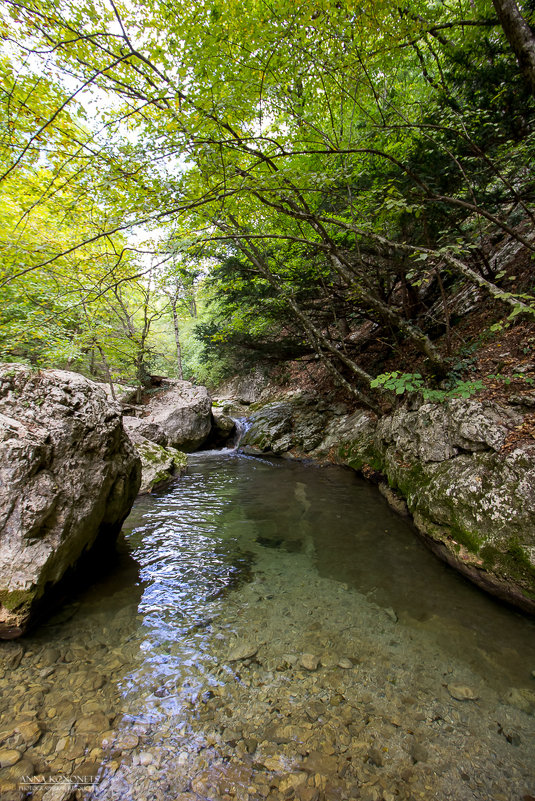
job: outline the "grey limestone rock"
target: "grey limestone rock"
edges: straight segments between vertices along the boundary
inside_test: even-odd
[[[167,444],[167,436],[162,428],[159,424],[147,419],[124,415],[123,418],[123,425],[132,440],[137,435],[143,438],[151,441],[165,448]]]
[[[357,426],[352,434],[346,427],[338,451],[338,460],[359,470],[370,468],[384,475],[390,488],[402,497],[427,543],[439,556],[488,591],[529,611],[535,611],[535,447],[505,448],[508,432],[522,422],[522,415],[515,409],[489,402],[456,399],[440,404],[423,404],[415,409],[402,408],[378,421],[374,433]]]
[[[247,405],[253,403],[259,402],[264,394],[269,394],[270,384],[262,370],[253,370],[249,375],[243,376],[236,376],[224,383],[218,390],[218,395],[223,399],[231,399]]]
[[[259,450],[281,454],[295,449],[300,452],[308,454],[320,449],[327,435],[330,421],[339,417],[339,410],[337,406],[332,406],[316,395],[306,392],[298,392],[284,400],[268,403],[249,417],[249,429],[241,442],[246,445],[255,447]]]
[[[169,381],[165,382],[170,388],[160,393],[151,400],[148,409],[148,415],[142,419],[146,423],[155,423],[159,425],[166,435],[168,444],[183,451],[193,451],[205,442],[211,430],[212,425],[211,416],[211,397],[206,386],[196,386],[186,381]]]
[[[140,461],[122,426],[119,406],[109,402],[104,392],[91,381],[77,374],[58,370],[35,371],[24,365],[4,364],[0,369],[0,638],[17,637],[26,630],[37,607],[45,607],[48,593],[78,561],[82,555],[96,544],[112,544],[136,496],[140,478]]]
[[[253,412],[244,442],[258,451],[312,457],[349,466],[384,483],[384,493],[390,504],[405,514],[408,509],[427,544],[443,559],[488,591],[529,611],[535,612],[535,446],[506,447],[508,434],[522,423],[523,416],[518,407],[471,399],[450,399],[443,403],[421,403],[403,407],[378,419],[368,411],[360,410],[348,415],[306,393],[294,394]]]

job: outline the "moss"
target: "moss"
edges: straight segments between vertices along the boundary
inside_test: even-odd
[[[29,590],[12,590],[14,591],[4,590],[0,592],[0,604],[7,609],[12,612],[23,607],[29,608],[33,602],[35,593]]]
[[[455,522],[450,525],[451,534],[454,540],[462,545],[474,554],[479,554],[481,548],[485,540],[479,536],[474,532],[468,530]]]
[[[508,555],[519,565],[531,572],[535,578],[535,569],[519,541],[516,537],[512,537],[509,541],[507,551]]]
[[[188,463],[188,459],[187,454],[177,449],[169,449],[172,454],[175,467],[178,469],[185,469]]]
[[[357,472],[362,472],[363,468],[371,469],[378,473],[384,473],[385,466],[381,457],[371,448],[362,447],[362,443],[350,444],[339,446],[337,455],[339,460]]]
[[[428,485],[431,481],[430,477],[420,463],[416,462],[417,463],[401,464],[395,472],[389,471],[388,480],[391,487],[399,490],[406,499],[415,494],[420,489]]]
[[[167,481],[172,477],[170,473],[165,470],[161,470],[163,471],[158,472],[155,477],[152,483],[152,486],[155,487],[159,484]]]
[[[156,463],[162,460],[162,449],[157,450],[154,448],[143,447],[142,452],[144,459],[148,462]]]
[[[519,541],[516,537],[511,537],[503,550],[490,543],[483,546],[480,553],[483,559],[483,566],[488,570],[514,580],[522,584],[525,593],[531,597],[535,597],[535,568],[532,564]]]

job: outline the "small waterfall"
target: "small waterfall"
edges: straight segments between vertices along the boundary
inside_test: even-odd
[[[233,450],[238,450],[242,440],[251,425],[249,418],[241,417],[243,418],[233,418],[235,425],[235,432],[231,439],[229,440],[228,447]]]

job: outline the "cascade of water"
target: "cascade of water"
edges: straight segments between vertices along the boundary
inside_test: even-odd
[[[238,450],[240,446],[242,440],[251,425],[251,421],[247,418],[243,417],[241,418],[233,418],[235,425],[235,432],[228,444],[228,447],[234,450]]]
[[[234,423],[234,429],[231,435],[223,445],[219,444],[211,444],[205,449],[201,449],[190,455],[190,459],[196,455],[205,459],[209,455],[217,455],[234,454],[239,450],[242,440],[251,424],[247,418],[231,418]]]

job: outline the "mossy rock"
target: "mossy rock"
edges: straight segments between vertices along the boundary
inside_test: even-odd
[[[166,448],[140,436],[134,436],[133,440],[142,462],[142,480],[139,494],[149,493],[153,490],[161,487],[184,472],[187,466],[187,455],[175,448],[170,447]]]

